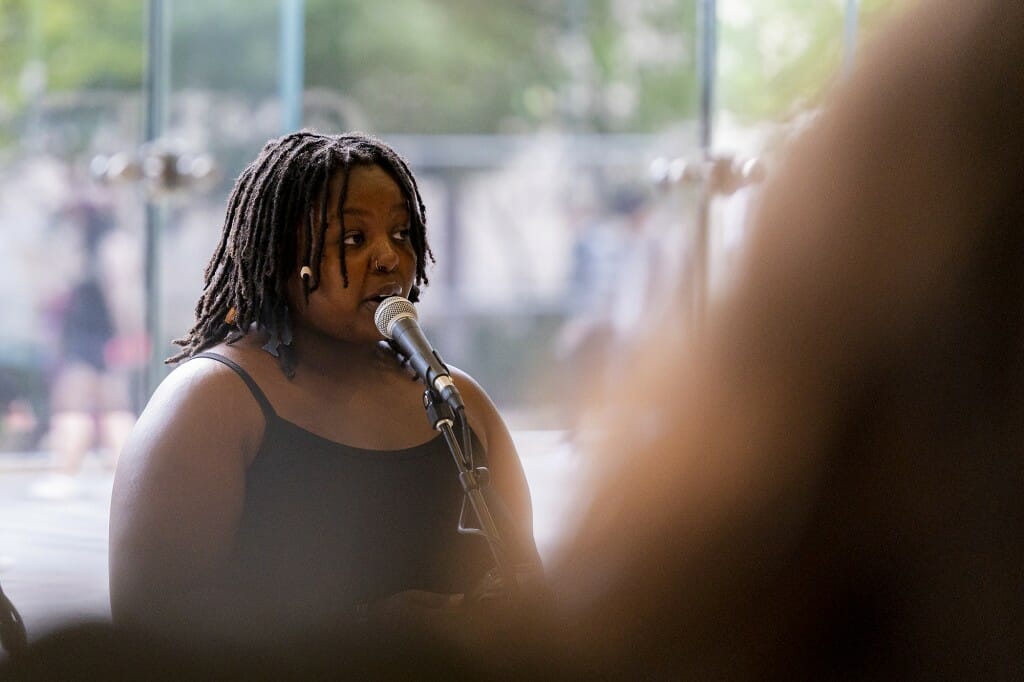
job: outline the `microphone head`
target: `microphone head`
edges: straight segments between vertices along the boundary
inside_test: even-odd
[[[411,302],[402,296],[390,296],[380,303],[375,313],[375,323],[380,333],[387,339],[392,339],[392,327],[398,320],[410,317],[416,320],[418,316],[415,308]]]

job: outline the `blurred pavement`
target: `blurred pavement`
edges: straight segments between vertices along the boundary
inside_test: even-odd
[[[88,465],[77,480],[77,492],[63,501],[40,499],[30,495],[30,485],[44,478],[46,472],[38,467],[25,466],[25,462],[0,461],[0,584],[21,615],[32,639],[56,626],[78,618],[109,619],[109,594],[107,582],[107,525],[112,472]]]

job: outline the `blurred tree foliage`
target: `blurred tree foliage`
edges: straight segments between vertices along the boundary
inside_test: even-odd
[[[166,17],[170,32],[170,74],[172,91],[191,90],[206,90],[216,92],[272,95],[277,93],[280,17],[277,0],[181,0],[170,3]]]
[[[761,3],[733,0],[722,0],[719,9],[719,54],[718,106],[742,122],[751,122],[785,117],[793,110],[799,110],[813,104],[831,77],[839,73],[843,48],[843,8],[840,3],[831,1],[783,0]]]
[[[499,133],[554,128],[601,132],[656,132],[695,117],[697,92],[696,0],[519,0],[515,2],[468,0],[306,0],[305,86],[327,90],[342,98],[370,129],[387,133]],[[101,89],[137,93],[143,79],[145,2],[141,0],[0,0],[0,133],[9,143],[44,95]],[[841,65],[844,0],[719,0],[719,106],[744,121],[778,119],[815,102]],[[277,2],[271,0],[186,0],[172,3],[173,87],[274,94],[277,80]],[[868,29],[905,0],[861,0],[861,29]],[[252,36],[248,41],[233,40],[224,48],[223,33]]]
[[[491,132],[507,116],[522,112],[522,93],[532,86],[549,87],[560,79],[561,66],[555,53],[560,17],[553,8],[559,3],[534,0],[512,3],[486,3],[458,0],[444,3],[427,0],[396,0],[386,3],[368,3],[357,0],[307,0],[306,85],[337,91],[354,104],[372,129],[390,132]]]
[[[144,5],[138,0],[104,0],[96,2],[78,2],[74,0],[0,0],[0,145],[17,138],[31,114],[46,106],[44,99],[48,96],[87,90],[115,90],[138,91],[142,82]]]
[[[848,0],[718,0],[719,37],[718,106],[742,123],[770,120],[783,120],[820,103],[830,83],[841,75],[845,49],[844,30]],[[912,0],[859,0],[857,18],[858,43],[863,43],[893,12],[906,6]]]
[[[522,0],[518,2],[482,2],[471,0],[393,0],[387,3],[369,3],[358,0],[307,0],[306,85],[340,91],[359,107],[374,129],[390,132],[445,133],[517,132],[551,126],[600,131],[660,129],[690,114],[693,95],[693,0],[670,2],[646,0]],[[655,54],[642,48],[637,31],[666,48]]]

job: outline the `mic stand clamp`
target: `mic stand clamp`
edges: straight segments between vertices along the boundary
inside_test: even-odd
[[[423,402],[427,417],[432,427],[443,435],[459,471],[459,480],[465,495],[458,528],[460,533],[480,535],[486,540],[503,583],[505,597],[517,596],[518,584],[515,573],[510,564],[499,532],[482,491],[490,482],[489,470],[484,467],[474,467],[471,456],[467,457],[459,443],[454,431],[456,416],[450,405],[429,387],[423,394]],[[468,499],[479,522],[479,528],[468,528],[463,525],[466,498]],[[457,417],[462,420],[466,418],[464,413]],[[472,444],[466,443],[467,451]]]

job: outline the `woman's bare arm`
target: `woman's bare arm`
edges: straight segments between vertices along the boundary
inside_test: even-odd
[[[208,601],[215,594],[231,549],[243,506],[246,466],[262,439],[263,417],[257,403],[249,396],[243,383],[231,370],[212,361],[196,360],[179,367],[161,384],[141,416],[122,452],[115,478],[110,517],[110,585],[112,612],[115,623],[172,633],[197,626],[203,613],[212,613],[215,606]]]

